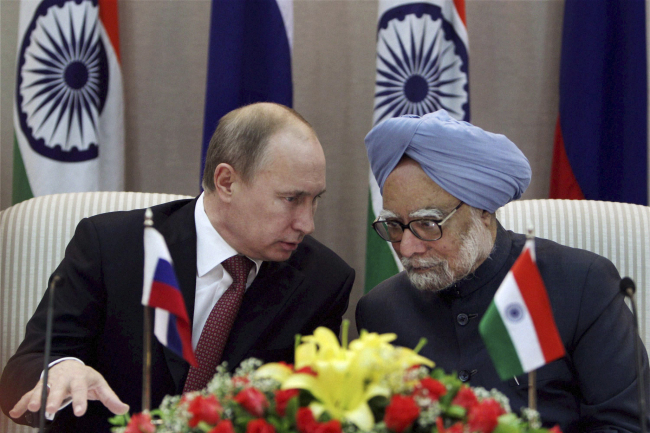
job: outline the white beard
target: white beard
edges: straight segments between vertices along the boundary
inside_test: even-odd
[[[492,236],[488,228],[484,226],[479,217],[472,212],[469,230],[460,236],[461,245],[452,270],[448,260],[432,257],[401,258],[402,263],[412,284],[418,289],[424,291],[440,291],[463,279],[475,270],[484,260],[488,258],[493,246]],[[426,272],[420,273],[414,272],[414,268],[423,268],[429,268]]]

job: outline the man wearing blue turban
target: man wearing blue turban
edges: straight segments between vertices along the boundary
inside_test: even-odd
[[[505,230],[494,216],[497,209],[522,195],[531,180],[530,164],[521,151],[505,136],[487,132],[466,122],[454,120],[444,110],[422,116],[406,116],[385,120],[372,129],[365,139],[371,168],[382,192],[384,208],[373,225],[379,236],[391,243],[406,270],[381,283],[359,301],[356,312],[357,328],[380,333],[397,333],[397,345],[415,347],[422,336],[429,340],[421,352],[447,371],[456,371],[460,380],[488,389],[497,388],[509,398],[512,409],[517,412],[527,405],[527,377],[514,377],[505,383],[500,380],[478,331],[478,326],[497,289],[523,249],[526,236]],[[536,239],[536,260],[547,289],[560,335],[566,349],[566,356],[537,369],[538,410],[545,425],[559,424],[564,432],[638,432],[637,383],[635,371],[633,318],[618,289],[620,277],[611,261],[587,251],[569,248],[544,239]],[[647,354],[643,351],[644,372],[647,384],[649,375]]]

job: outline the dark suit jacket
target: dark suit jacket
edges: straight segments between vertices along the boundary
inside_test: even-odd
[[[77,357],[101,373],[118,396],[136,412],[141,410],[143,318],[141,301],[143,278],[143,210],[103,214],[82,220],[68,246],[63,260],[55,272],[64,278],[63,286],[56,289],[52,352],[52,360],[67,356]],[[338,334],[354,279],[354,271],[334,253],[311,237],[306,237],[292,257],[284,262],[264,262],[255,280],[246,292],[223,355],[231,371],[247,357],[256,357],[266,362],[283,360],[292,363],[295,334],[309,335],[317,326],[327,326]],[[196,272],[196,231],[194,221],[195,200],[181,200],[153,207],[154,223],[167,242],[190,318],[194,311]],[[5,414],[37,382],[42,370],[46,311],[48,291],[27,325],[26,337],[5,368],[0,381],[0,403]],[[165,395],[181,394],[189,367],[186,362],[164,347],[153,338],[152,406],[157,407]],[[87,414],[79,419],[74,416],[70,406],[60,411],[52,424],[52,431],[89,432],[108,431],[110,412],[98,402],[90,402]]]
[[[545,425],[559,424],[565,433],[590,432],[638,431],[637,383],[635,370],[633,318],[618,289],[620,278],[616,268],[609,260],[587,251],[566,247],[547,240],[536,239],[537,263],[546,286],[555,319],[568,356],[548,364],[537,371],[538,407]],[[357,328],[382,333],[393,332],[398,335],[397,345],[414,348],[422,336],[429,340],[420,353],[429,358],[449,373],[456,371],[460,379],[487,389],[497,388],[508,397],[513,410],[517,413],[528,404],[528,375],[501,382],[478,332],[478,325],[499,286],[522,250],[526,237],[505,231],[499,224],[495,246],[489,258],[469,277],[438,293],[422,292],[412,286],[404,272],[383,282],[361,299],[357,306]],[[644,372],[647,396],[648,372],[647,354],[643,349]]]

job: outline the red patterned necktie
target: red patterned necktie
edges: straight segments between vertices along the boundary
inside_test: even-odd
[[[225,345],[241,304],[246,286],[246,282],[250,271],[254,264],[251,260],[244,256],[236,255],[222,262],[223,268],[233,277],[233,282],[218,301],[212,310],[204,326],[195,351],[198,367],[190,367],[188,375],[183,392],[193,391],[203,389],[216,373],[216,368],[220,363]]]

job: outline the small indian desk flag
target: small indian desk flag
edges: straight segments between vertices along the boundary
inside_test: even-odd
[[[536,264],[534,254],[534,240],[530,239],[526,243],[523,251],[508,273],[498,290],[479,325],[479,331],[501,379],[505,380],[524,373],[532,371],[554,360],[564,356],[565,350],[557,329],[544,283]]]
[[[144,271],[144,281],[142,301],[143,305],[155,308],[154,333],[159,342],[183,358],[192,365],[196,365],[195,355],[192,348],[191,331],[189,320],[183,297],[176,278],[172,260],[163,236],[153,226],[146,226],[144,230],[144,248],[145,252]],[[149,216],[151,211],[147,209]]]

